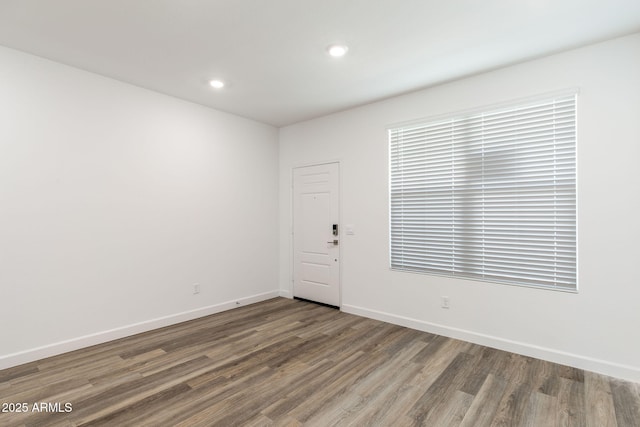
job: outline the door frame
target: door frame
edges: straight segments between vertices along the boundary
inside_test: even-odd
[[[340,243],[338,248],[339,256],[338,288],[339,298],[338,308],[342,311],[342,290],[343,252],[342,248],[343,240],[343,211],[342,207],[343,201],[342,181],[343,177],[342,168],[342,163],[340,159],[315,162],[294,163],[289,172],[289,222],[288,226],[289,254],[289,270],[288,293],[293,300],[294,296],[294,255],[295,251],[293,234],[294,230],[294,193],[293,189],[294,185],[294,170],[300,168],[325,165],[330,164],[337,164],[339,172],[338,181],[338,200],[339,235]]]

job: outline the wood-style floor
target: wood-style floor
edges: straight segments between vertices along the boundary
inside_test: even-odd
[[[136,426],[334,426],[521,426],[640,426],[640,385],[576,369],[360,317],[310,303],[279,298],[1,371],[0,376],[0,403],[28,403],[27,413],[0,413],[0,425],[55,426],[81,425]],[[52,403],[51,412],[33,412],[33,404]],[[71,404],[72,412],[64,412],[66,403]]]

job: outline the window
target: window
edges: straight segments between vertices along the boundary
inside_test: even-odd
[[[491,111],[476,112],[424,123],[397,127],[389,130],[390,156],[390,261],[392,269],[562,290],[577,289],[576,270],[576,94],[572,93]]]

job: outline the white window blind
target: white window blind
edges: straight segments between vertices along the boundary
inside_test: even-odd
[[[474,113],[433,122],[390,129],[390,256],[392,269],[437,274],[513,284],[571,290],[576,290],[576,96],[571,94],[492,111]]]

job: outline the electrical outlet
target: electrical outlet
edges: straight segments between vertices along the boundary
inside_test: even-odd
[[[450,307],[450,298],[447,296],[441,296],[441,307],[445,309],[449,309]]]
[[[199,294],[200,292],[200,287],[199,283],[194,283],[193,286],[193,294]]]

